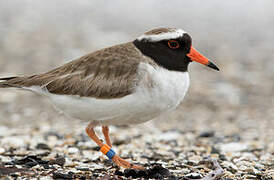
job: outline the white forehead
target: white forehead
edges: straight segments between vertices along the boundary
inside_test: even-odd
[[[166,32],[162,32],[157,34],[146,34],[146,33],[137,38],[139,41],[144,40],[154,42],[165,40],[174,39],[176,39],[183,36],[183,35],[187,33],[187,32],[181,29],[170,29]]]

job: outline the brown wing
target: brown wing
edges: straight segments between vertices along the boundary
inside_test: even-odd
[[[40,86],[47,89],[51,93],[58,94],[75,95],[100,98],[117,98],[125,96],[132,93],[141,79],[137,76],[137,69],[140,61],[145,61],[154,64],[148,59],[143,57],[141,53],[136,49],[132,43],[125,43],[127,44],[118,45],[89,54],[53,70],[43,74],[26,77],[22,77],[14,78],[4,82],[6,86],[19,87]]]

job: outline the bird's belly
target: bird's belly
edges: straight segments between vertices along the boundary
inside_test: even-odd
[[[155,99],[152,97],[148,97],[144,94],[133,94],[122,98],[112,99],[107,100],[105,99],[99,99],[88,97],[65,96],[61,95],[52,95],[55,97],[51,97],[51,99],[56,108],[64,113],[64,114],[74,118],[86,121],[90,121],[94,123],[94,125],[113,125],[136,124],[141,123],[147,121],[156,117],[164,111],[171,108],[170,104],[161,102],[158,101],[161,99]]]
[[[176,73],[171,76],[167,76],[164,80],[163,77],[152,77],[156,80],[154,85],[150,88],[147,88],[144,84],[137,88],[135,92],[122,98],[104,99],[99,99],[90,97],[68,96],[51,94],[50,97],[56,107],[67,115],[81,120],[93,122],[94,125],[112,125],[135,124],[141,123],[157,117],[162,113],[174,108],[177,107],[182,100],[187,90],[189,84],[188,73]],[[156,79],[158,78],[162,79],[159,81]]]
[[[64,113],[64,114],[74,118],[86,121],[90,121],[94,123],[94,125],[119,125],[128,124],[129,120],[132,123],[140,123],[146,121],[155,117],[159,113],[157,109],[144,98],[134,94],[122,98],[112,99],[98,99],[90,97],[62,96],[64,95],[54,95],[50,97],[52,101],[56,108]]]

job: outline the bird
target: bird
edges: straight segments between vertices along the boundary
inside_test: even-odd
[[[193,47],[191,36],[184,30],[177,28],[170,28],[160,27],[148,31],[143,34],[132,41],[112,46],[90,53],[45,73],[30,75],[0,78],[0,88],[17,88],[34,92],[49,98],[58,110],[71,117],[89,123],[85,129],[87,134],[99,147],[100,151],[108,157],[115,164],[119,167],[135,169],[143,169],[143,166],[131,163],[123,159],[113,150],[111,140],[109,136],[109,126],[114,125],[134,125],[148,121],[174,109],[182,102],[189,87],[189,81],[188,65],[192,62],[200,63],[213,69],[219,71],[217,66]],[[99,138],[93,129],[97,126],[101,126],[104,139],[104,141]]]

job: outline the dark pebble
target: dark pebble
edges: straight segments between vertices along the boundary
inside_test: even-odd
[[[143,157],[150,161],[156,161],[165,159],[166,158],[162,155],[154,152],[152,156],[141,156]]]
[[[34,161],[33,162],[29,162],[25,163],[25,167],[26,166],[30,168],[34,166],[38,165],[38,162]]]
[[[203,132],[198,136],[204,138],[214,137],[215,136],[215,132],[213,131],[204,131],[206,132]]]
[[[117,169],[116,170],[114,174],[120,176],[124,176],[124,173],[120,171]]]
[[[109,175],[108,174],[104,175],[104,176],[99,179],[101,180],[111,180],[113,178]]]
[[[19,174],[12,173],[11,175],[10,173],[10,176],[15,178],[19,177]]]
[[[113,165],[112,161],[108,159],[104,159],[106,160],[103,160],[103,163],[105,166],[112,167]]]
[[[51,149],[47,144],[42,143],[38,143],[36,146],[36,149],[48,150],[52,150]]]
[[[52,176],[53,174],[53,179],[73,179],[74,177],[74,173],[70,172],[68,174],[56,172],[53,172]]]
[[[48,151],[38,154],[38,156],[43,157],[47,156],[51,153]]]
[[[14,162],[5,162],[4,165],[15,165]]]
[[[174,180],[178,178],[172,175],[171,174],[168,169],[164,168],[160,165],[156,165],[151,168],[145,170],[141,170],[127,169],[123,171],[125,172],[121,172],[117,170],[116,169],[115,175],[121,176],[125,176],[127,178],[137,178],[154,179],[161,179],[166,178]]]
[[[48,164],[44,164],[42,165],[44,169],[50,169],[50,166]]]
[[[13,174],[17,172],[21,172],[25,170],[26,169],[21,169],[14,167],[5,167],[0,165],[0,177],[6,175]]]
[[[117,146],[130,143],[130,139],[128,138],[124,140],[117,140],[113,142],[113,145]]]
[[[43,160],[39,157],[35,155],[28,155],[30,156],[26,156],[25,158],[19,160],[15,160],[11,162],[17,165],[27,165],[25,166],[30,167],[34,166],[38,164],[48,164],[48,161]]]
[[[137,178],[142,176],[139,176],[139,173],[140,171],[132,169],[125,169],[124,171],[125,177],[128,177]]]
[[[225,161],[227,160],[226,156],[224,154],[220,154],[219,157],[220,160]]]
[[[91,148],[93,151],[100,151],[100,147],[99,146],[96,146]]]
[[[91,171],[91,169],[87,167],[74,167],[78,170],[83,171]]]
[[[213,146],[211,148],[211,154],[220,154],[220,150],[216,148]]]
[[[65,163],[65,158],[62,156],[57,156],[55,159],[51,160],[50,160],[49,164],[52,164],[50,165],[55,164],[56,164],[60,166],[63,166]]]

